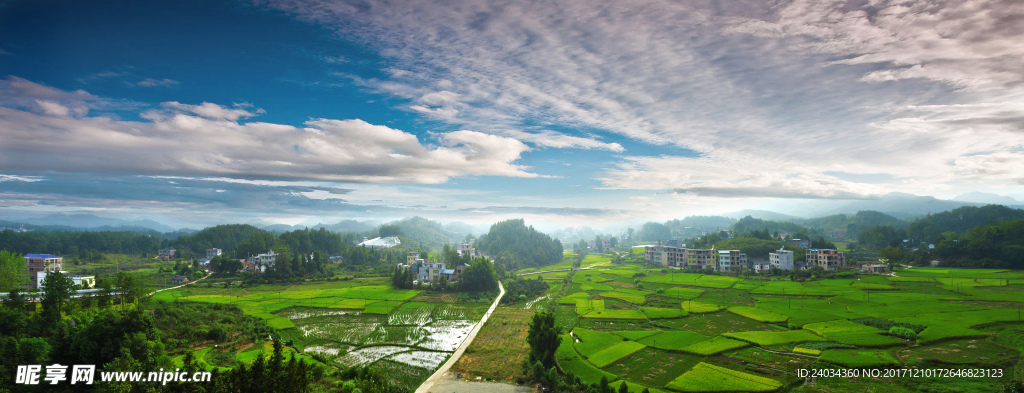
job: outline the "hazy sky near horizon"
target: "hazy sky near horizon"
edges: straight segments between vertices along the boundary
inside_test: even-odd
[[[1024,3],[1017,1],[579,1],[351,1],[295,0],[68,1],[34,0],[0,2],[0,214],[66,212],[155,219],[177,225],[259,221],[292,224],[340,219],[387,219],[414,215],[479,223],[514,217],[576,225],[668,218],[823,200],[854,200],[894,192],[949,198],[971,191],[1024,198]]]

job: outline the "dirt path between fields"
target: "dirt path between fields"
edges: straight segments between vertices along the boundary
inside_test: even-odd
[[[148,297],[149,296],[155,295],[157,293],[162,291],[175,289],[195,283],[197,283],[211,276],[213,274],[208,272],[207,276],[200,278],[193,282],[186,283],[175,287],[166,288],[154,291],[154,292],[149,293]]]

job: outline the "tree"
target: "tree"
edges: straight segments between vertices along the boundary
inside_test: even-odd
[[[396,224],[390,225],[381,225],[378,232],[380,237],[404,236],[403,230],[400,226]]]
[[[21,255],[3,250],[0,253],[0,292],[9,292],[9,291],[22,288],[29,279],[25,273],[26,269],[26,262]]]
[[[468,291],[486,291],[498,289],[498,281],[492,265],[487,258],[482,257],[473,260],[469,267],[463,268],[461,289]]]
[[[530,346],[529,359],[529,363],[540,362],[546,369],[555,366],[555,354],[557,349],[561,342],[561,328],[555,325],[555,315],[550,312],[544,311],[535,313],[529,326],[527,339]]]
[[[54,324],[60,321],[65,302],[69,300],[73,291],[74,283],[72,279],[59,271],[55,271],[46,275],[43,282],[44,286],[43,297],[41,301],[42,310],[42,314],[47,323]]]

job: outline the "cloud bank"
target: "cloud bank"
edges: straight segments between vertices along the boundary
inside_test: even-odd
[[[125,121],[103,114],[91,116],[91,110],[115,107],[116,103],[81,91],[67,92],[15,77],[0,81],[0,91],[7,93],[0,109],[0,168],[11,171],[47,171],[192,176],[218,176],[249,179],[309,180],[388,183],[443,183],[453,177],[476,176],[539,177],[516,163],[530,147],[516,139],[466,130],[436,134],[439,146],[426,145],[411,133],[355,119],[310,119],[302,127],[246,120],[258,115],[263,110],[252,110],[243,105],[229,107],[207,102],[195,105],[171,102],[137,113],[143,121]]]

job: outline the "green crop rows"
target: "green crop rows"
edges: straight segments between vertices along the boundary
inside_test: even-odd
[[[671,389],[686,392],[767,392],[779,389],[783,385],[776,380],[709,364],[703,362],[665,386]]]

